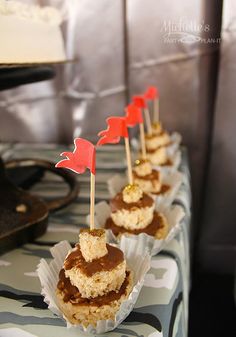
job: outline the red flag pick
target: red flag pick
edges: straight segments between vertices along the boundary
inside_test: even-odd
[[[141,109],[147,108],[147,104],[144,97],[142,96],[133,96],[132,101],[133,99],[133,103],[139,108],[143,108]]]
[[[148,87],[148,88],[144,94],[145,99],[149,100],[153,100],[157,98],[159,98],[159,93],[157,88],[153,86],[152,86]]]
[[[133,102],[136,107],[143,109],[145,118],[146,125],[148,133],[149,134],[153,133],[152,132],[151,121],[149,112],[147,103],[144,96],[138,95],[140,96],[133,96]]]
[[[99,132],[98,136],[101,137],[97,143],[98,146],[103,145],[107,143],[117,143],[120,141],[120,137],[128,138],[128,132],[126,123],[126,119],[123,117],[110,117],[106,119],[108,125],[107,129],[100,132]]]
[[[127,126],[133,127],[134,126],[137,124],[143,123],[143,120],[142,113],[141,109],[137,107],[133,102],[132,104],[130,104],[125,108],[126,114],[126,122]]]
[[[95,174],[95,167],[96,157],[95,146],[90,142],[82,138],[77,138],[74,140],[75,148],[73,152],[64,152],[59,155],[64,156],[68,158],[60,161],[56,164],[56,167],[61,168],[66,168],[71,170],[79,174],[84,173],[87,167],[91,172],[91,173]]]
[[[77,138],[74,140],[75,148],[73,152],[64,152],[59,155],[67,157],[67,159],[64,159],[58,162],[55,166],[59,168],[66,168],[71,170],[79,174],[84,173],[87,167],[91,171],[90,180],[90,230],[94,229],[94,216],[95,194],[95,182],[96,160],[96,153],[95,146],[90,142],[82,138]]]
[[[153,101],[153,121],[154,123],[159,122],[159,92],[157,88],[153,86],[149,86],[144,95],[145,99]]]
[[[101,145],[108,143],[117,143],[119,142],[121,137],[124,137],[125,141],[126,157],[128,170],[129,182],[131,184],[133,184],[132,168],[130,151],[129,142],[128,131],[125,117],[110,117],[106,119],[108,125],[107,129],[100,132],[99,132],[98,136],[102,137],[97,143],[98,146]]]

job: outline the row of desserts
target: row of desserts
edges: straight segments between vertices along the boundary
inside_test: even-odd
[[[64,252],[65,258],[62,269],[60,269],[56,292],[56,299],[52,293],[53,300],[71,324],[84,327],[82,331],[93,331],[87,328],[93,326],[97,328],[104,321],[109,320],[116,321],[122,304],[135,293],[139,292],[146,272],[149,267],[146,259],[147,250],[141,251],[139,245],[139,251],[134,247],[134,261],[139,261],[140,265],[136,271],[127,265],[124,254],[119,248],[119,244],[124,248],[124,242],[130,247],[129,239],[124,239],[124,234],[135,234],[137,239],[140,233],[158,239],[166,238],[169,230],[169,222],[165,215],[156,210],[155,201],[151,193],[158,193],[165,194],[170,187],[163,188],[160,179],[162,173],[152,168],[150,161],[146,157],[137,160],[133,173],[133,183],[125,185],[110,202],[111,210],[111,215],[102,226],[112,231],[115,236],[120,240],[116,246],[107,242],[104,229],[97,229],[83,230],[80,234],[80,241],[70,253]],[[92,144],[82,139],[76,139],[74,154],[66,152],[62,154],[68,158],[60,162],[59,167],[65,167],[82,174],[86,167],[90,168],[91,176],[95,180],[95,166],[94,168],[95,149]],[[163,131],[158,123],[160,129],[157,133],[157,124],[154,124],[155,135],[152,140],[158,145],[158,152],[163,154],[170,142],[163,142],[169,137],[167,133]],[[124,310],[119,321],[125,318],[134,305],[134,301]],[[109,327],[100,328],[99,332],[104,332],[113,329],[117,324],[107,323]],[[90,212],[90,225],[94,212]],[[150,143],[150,138],[147,134],[146,141]],[[143,272],[136,275],[140,268]],[[94,196],[90,200],[93,205]],[[46,298],[50,297],[46,290]],[[163,140],[157,141],[158,136]],[[114,139],[109,138],[111,143]],[[80,159],[76,157],[77,153]]]
[[[98,218],[103,220],[98,223],[100,227],[110,229],[117,238],[124,234],[132,234],[136,235],[144,233],[156,239],[165,239],[176,221],[178,223],[182,216],[181,210],[176,216],[176,209],[169,209],[182,182],[182,175],[177,171],[179,162],[175,164],[173,158],[176,158],[176,153],[180,153],[179,148],[181,137],[175,133],[174,135],[169,134],[163,127],[159,119],[155,118],[155,111],[153,111],[152,123],[149,123],[151,119],[146,97],[151,98],[154,104],[159,98],[156,88],[150,86],[142,96],[135,96],[132,103],[128,106],[127,113],[132,112],[135,114],[135,110],[131,108],[133,104],[140,109],[147,110],[143,113],[148,117],[144,120],[150,124],[144,137],[146,153],[142,150],[142,144],[139,144],[138,149],[140,148],[136,154],[135,164],[132,171],[133,179],[133,184],[127,184],[127,178],[119,179],[116,176],[108,182],[112,197],[110,201],[110,212],[104,204],[97,205],[97,212]],[[140,143],[142,143],[142,138],[140,134]],[[102,213],[107,215],[105,217],[100,214]],[[153,253],[158,253],[155,248]],[[176,217],[173,219],[173,212]],[[157,104],[152,105],[157,106]]]

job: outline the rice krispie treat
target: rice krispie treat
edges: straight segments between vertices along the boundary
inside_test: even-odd
[[[133,282],[132,273],[127,267],[123,252],[118,248],[106,243],[106,237],[104,229],[95,229],[93,230],[82,230],[80,234],[80,242],[67,256],[59,275],[59,280],[56,292],[59,306],[67,319],[73,324],[83,324],[85,327],[91,324],[95,326],[98,320],[114,319],[115,315],[121,304],[129,295],[132,289]]]
[[[135,165],[133,169],[133,175],[134,183],[138,185],[144,192],[154,194],[163,194],[167,192],[170,188],[170,186],[162,183],[161,171],[153,169],[152,170],[152,166],[149,160],[145,159],[139,159],[135,161]]]
[[[152,133],[150,134],[146,134],[145,137],[145,141],[147,152],[147,157],[151,162],[154,165],[162,165],[166,163],[168,161],[166,147],[167,146],[171,143],[171,140],[169,135],[165,130],[164,131],[160,122],[156,123],[152,123]]]
[[[106,220],[105,227],[106,229],[110,229],[113,231],[114,235],[118,236],[125,233],[134,234],[146,233],[153,236],[157,238],[163,238],[167,235],[168,231],[168,224],[165,218],[162,214],[158,213],[154,210],[155,206],[154,199],[148,194],[142,191],[142,190],[139,186],[134,184],[135,185],[128,185],[110,201],[111,211],[111,217]]]

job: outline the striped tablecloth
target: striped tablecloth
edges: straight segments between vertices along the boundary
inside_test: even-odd
[[[40,337],[53,336],[62,337],[79,336],[76,332],[66,328],[64,321],[54,315],[47,308],[40,293],[40,283],[35,271],[40,258],[51,259],[50,248],[54,243],[65,239],[73,243],[78,241],[79,228],[86,226],[85,218],[89,211],[89,174],[79,175],[80,191],[77,200],[67,207],[50,215],[48,228],[46,233],[35,241],[0,256],[0,337],[14,336],[19,337],[36,336]],[[183,147],[180,170],[184,173],[184,181],[175,201],[185,209],[186,213],[183,223],[182,230],[165,248],[162,252],[152,258],[151,267],[146,277],[144,286],[133,311],[123,323],[115,330],[106,334],[113,337],[117,336],[147,336],[151,337],[168,336],[187,336],[189,272],[189,243],[191,194],[189,180],[189,171],[186,151]],[[124,149],[121,145],[111,146],[107,145],[99,149],[97,156],[96,201],[108,200],[107,180],[113,175],[118,172],[124,173],[125,169],[124,155]],[[12,146],[0,146],[0,153],[4,159],[31,157],[55,161],[59,160],[59,153],[65,151],[65,147],[52,145],[34,145],[19,144]],[[33,188],[31,192],[42,196],[46,199],[51,199],[65,194],[65,184],[55,175],[45,174],[43,180]]]

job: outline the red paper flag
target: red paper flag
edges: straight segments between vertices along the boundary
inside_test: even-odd
[[[145,99],[149,100],[153,100],[159,97],[159,93],[157,88],[153,86],[149,86],[144,95]]]
[[[136,125],[137,124],[143,123],[142,110],[133,103],[131,104],[130,104],[125,108],[126,114],[126,122],[127,126],[131,126],[132,127]]]
[[[68,159],[64,159],[58,162],[55,166],[61,168],[66,168],[71,170],[76,173],[80,174],[85,172],[86,168],[88,168],[91,172],[91,173],[95,174],[96,168],[95,169],[96,163],[96,155],[95,146],[90,142],[82,138],[77,138],[74,140],[75,148],[73,152],[64,152],[59,155],[64,156]]]
[[[117,143],[120,141],[120,137],[124,137],[127,138],[128,136],[128,132],[126,122],[126,118],[124,117],[110,117],[106,119],[108,125],[107,129],[100,132],[99,132],[98,136],[101,137],[97,143],[98,146],[101,145],[108,143]]]
[[[144,109],[142,108],[147,108],[147,104],[143,96],[133,96],[133,98],[132,99],[134,104],[139,108]]]

